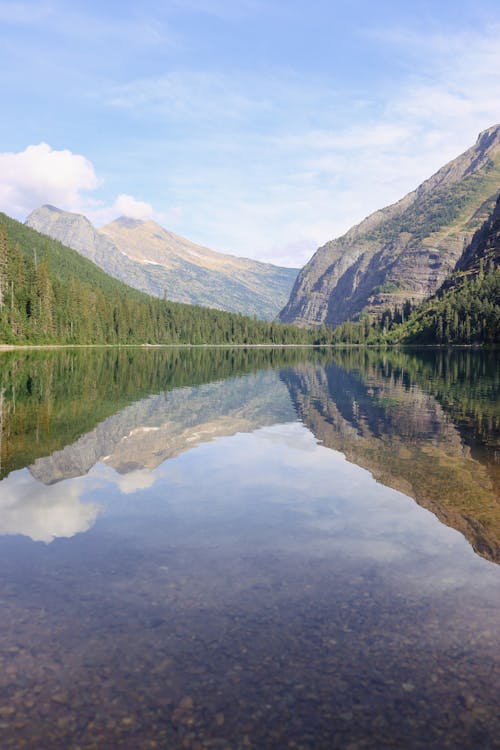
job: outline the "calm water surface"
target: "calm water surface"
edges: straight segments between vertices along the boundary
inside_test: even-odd
[[[500,517],[499,358],[495,353],[274,350],[130,350],[7,353],[0,357],[0,747],[77,750],[175,748],[354,750],[414,749],[487,750],[500,747]]]

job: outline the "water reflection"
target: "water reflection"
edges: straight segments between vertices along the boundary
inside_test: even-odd
[[[3,360],[2,458],[5,476],[0,483],[0,606],[0,742],[2,749],[133,748],[346,750],[479,750],[494,749],[500,731],[497,686],[500,583],[498,566],[488,560],[498,547],[496,484],[498,370],[490,356],[343,353],[198,351],[51,353]]]
[[[85,474],[98,460],[113,468],[121,475],[134,473],[135,478],[147,483],[146,472],[184,451],[219,436],[251,431],[261,426],[295,419],[295,414],[286,389],[273,370],[198,386],[179,388],[141,400],[105,420],[74,443],[47,457],[37,459],[30,467],[31,475],[48,485],[66,478]]]
[[[349,460],[369,470],[378,481],[408,495],[465,535],[476,550],[490,560],[500,561],[500,510],[499,379],[496,353],[463,351],[412,353],[353,350],[309,354],[299,351],[233,351],[200,349],[192,351],[93,351],[83,356],[77,352],[4,357],[2,374],[1,455],[3,469],[28,465],[31,476],[46,486],[87,474],[98,461],[117,471],[116,482],[125,494],[154,485],[153,468],[201,442],[299,418],[324,445],[342,452]],[[2,502],[11,508],[2,523],[6,534],[30,529],[28,506],[43,520],[44,532],[33,522],[33,539],[49,539],[89,528],[98,511],[92,506],[81,505],[73,487],[65,493],[50,492],[33,482],[13,476],[0,484]]]
[[[499,447],[499,384],[494,355],[484,355],[490,359],[489,367],[484,368],[484,359],[477,357],[483,380],[471,380],[470,351],[451,354],[434,353],[433,362],[410,355],[386,353],[381,357],[369,352],[337,352],[333,361],[319,365],[305,363],[282,373],[300,418],[323,444],[340,451],[351,461],[368,469],[377,480],[410,496],[437,515],[443,522],[461,531],[479,552],[490,559],[500,561]],[[448,368],[443,367],[444,358],[448,358]]]
[[[0,534],[14,535],[19,534],[27,536],[33,540],[48,543],[59,537],[71,537],[80,532],[87,531],[93,524],[99,511],[99,506],[93,502],[82,503],[79,498],[83,489],[76,484],[45,487],[34,481],[27,471],[16,471],[0,484]]]

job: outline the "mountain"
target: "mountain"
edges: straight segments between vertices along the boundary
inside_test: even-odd
[[[357,318],[363,312],[376,314],[387,308],[401,307],[406,300],[417,303],[433,294],[453,270],[475,233],[490,216],[500,189],[500,124],[481,133],[474,146],[442,168],[433,176],[398,202],[371,215],[344,235],[321,246],[299,274],[287,304],[280,314],[280,320],[305,326],[334,325]]]
[[[481,273],[492,271],[500,266],[500,195],[489,218],[477,232],[459,260],[452,278],[445,281],[443,287],[458,286],[465,277],[470,278],[476,277]]]
[[[234,344],[279,344],[314,343],[315,334],[295,327],[254,319],[238,314],[158,299],[128,286],[113,277],[74,250],[0,212],[0,344]]]
[[[500,344],[500,195],[490,217],[475,234],[459,260],[453,274],[448,277],[435,295],[421,303],[403,323],[389,331],[386,338],[389,343]]]
[[[122,217],[98,231],[85,216],[63,211],[48,204],[30,213],[26,221],[28,226],[53,238],[74,249],[97,264],[108,273],[135,288],[161,298],[251,315],[266,320],[274,320],[287,300],[298,271],[216,252],[193,243],[166,230],[156,223]]]

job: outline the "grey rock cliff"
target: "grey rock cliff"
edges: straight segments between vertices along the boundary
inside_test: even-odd
[[[433,176],[398,202],[371,215],[344,235],[321,246],[298,275],[288,303],[280,314],[280,320],[306,326],[335,325],[358,316],[363,312],[375,314],[382,309],[402,304],[407,300],[417,303],[435,292],[455,267],[465,247],[490,214],[500,190],[500,124],[480,134],[474,146],[442,168]]]

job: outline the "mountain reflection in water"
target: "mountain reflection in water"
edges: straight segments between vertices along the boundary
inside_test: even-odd
[[[410,496],[437,515],[440,520],[462,532],[478,552],[489,559],[500,562],[500,445],[499,380],[494,355],[460,351],[448,353],[435,352],[423,359],[416,355],[391,352],[380,355],[358,350],[336,353],[334,361],[317,365],[305,363],[282,373],[300,418],[322,444],[344,453],[348,460],[369,470],[377,480]]]
[[[491,560],[500,561],[500,509],[499,500],[500,454],[498,395],[500,390],[496,353],[463,351],[414,353],[341,350],[300,361],[302,354],[292,351],[274,352],[270,361],[262,351],[199,351],[101,352],[83,358],[75,352],[38,359],[33,355],[4,369],[2,424],[2,466],[17,465],[16,446],[34,478],[45,485],[86,474],[99,461],[130,479],[121,481],[122,490],[149,486],[155,481],[148,471],[198,443],[268,425],[300,419],[323,445],[342,452],[348,460],[369,470],[377,480],[408,495],[465,535],[476,551]],[[26,494],[53,511],[58,492],[50,493],[16,476],[15,481],[24,491],[14,490],[24,500],[21,515],[27,516]],[[83,509],[73,501],[65,509],[76,518],[60,533],[54,520],[54,537],[87,529],[98,509]],[[30,453],[42,451],[47,437],[57,446],[60,420],[72,421],[62,430],[61,441],[69,429],[81,437],[30,463]],[[110,411],[125,401],[133,402],[84,432],[88,420]],[[3,533],[25,533],[15,523],[16,510],[0,526]],[[203,372],[216,381],[189,386],[190,380],[203,378]],[[4,498],[12,495],[8,483],[3,483]],[[78,411],[83,411],[83,429],[79,430]],[[263,364],[268,368],[245,375]],[[151,394],[133,401],[149,389]]]
[[[498,746],[498,624],[500,620],[499,517],[499,358],[494,352],[379,352],[364,350],[231,350],[202,348],[146,351],[139,349],[12,353],[0,356],[0,604],[0,742],[1,750],[90,748],[221,750],[386,750],[489,750]]]

